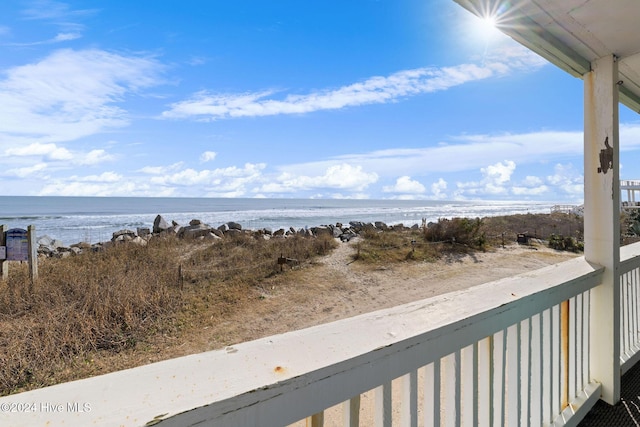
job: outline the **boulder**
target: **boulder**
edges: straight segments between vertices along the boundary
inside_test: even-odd
[[[192,219],[189,223],[190,226],[195,226],[200,225],[203,223],[198,219]]]
[[[176,235],[180,235],[182,231],[183,227],[178,224],[176,224],[169,227],[170,228],[166,231],[169,233],[172,233]]]
[[[148,241],[139,236],[135,236],[130,242],[139,246],[146,246]]]
[[[328,227],[323,225],[323,226],[314,227],[310,228],[310,229],[315,236],[326,235],[333,236],[333,231]]]
[[[347,242],[349,241],[353,238],[357,236],[354,232],[351,231],[341,234],[339,237],[342,242]]]
[[[51,246],[54,240],[50,236],[46,235],[43,235],[37,239],[37,244],[40,246]]]
[[[90,244],[87,242],[81,242],[73,244],[70,246],[73,250],[73,248],[78,248],[82,250],[89,249],[91,248],[91,244]]]
[[[201,223],[196,225],[190,225],[186,227],[183,227],[180,231],[179,237],[187,239],[194,239],[202,237],[207,236],[211,233],[211,227]]]
[[[117,231],[112,234],[112,241],[117,241],[130,240],[137,236],[135,232],[131,230],[127,229],[124,229]]]
[[[156,234],[166,231],[170,227],[166,220],[160,215],[157,215],[154,221],[153,226],[153,233]]]
[[[230,221],[225,225],[227,225],[229,229],[240,230],[242,230],[242,225],[236,222]]]
[[[211,227],[210,232],[213,234],[217,237],[221,238],[224,237],[224,233],[218,229],[212,228]]]
[[[374,224],[374,226],[378,229],[385,230],[389,229],[388,228],[387,224],[381,221],[376,221]]]

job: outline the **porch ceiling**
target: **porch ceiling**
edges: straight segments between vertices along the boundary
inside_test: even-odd
[[[619,59],[620,101],[636,112],[640,112],[640,1],[635,0],[453,0],[478,16],[496,16],[497,26],[501,31],[562,69],[577,77],[581,77],[588,72],[592,61],[608,55],[616,55]]]

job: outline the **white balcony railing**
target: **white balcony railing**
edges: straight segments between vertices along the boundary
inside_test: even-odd
[[[601,283],[603,268],[589,264],[581,257],[554,266],[463,290],[327,324],[235,345],[226,349],[189,356],[1,398],[0,425],[24,426],[65,425],[146,426],[286,426],[301,420],[312,426],[331,425],[425,426],[454,425],[575,425],[600,397],[600,385],[590,378],[590,341],[590,290]],[[639,345],[640,317],[640,244],[623,248],[621,255],[621,352],[624,366],[634,363]],[[5,409],[33,403],[33,410],[17,413]],[[90,412],[78,410],[88,403]],[[335,405],[343,407],[336,416]]]
[[[621,327],[620,348],[621,369],[623,373],[629,370],[640,358],[640,243],[621,247],[620,280],[620,323]]]

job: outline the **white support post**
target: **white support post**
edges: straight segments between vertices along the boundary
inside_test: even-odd
[[[584,76],[584,113],[585,117],[584,132],[584,219],[585,259],[605,267],[602,285],[592,289],[590,333],[591,350],[590,367],[591,378],[602,384],[602,399],[611,405],[620,401],[620,293],[619,289],[620,231],[619,150],[618,86],[618,68],[615,56],[607,56],[592,62],[592,71]]]

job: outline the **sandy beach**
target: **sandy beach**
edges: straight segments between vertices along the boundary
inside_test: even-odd
[[[311,265],[289,271],[286,283],[278,276],[265,280],[261,287],[253,289],[254,295],[223,322],[202,326],[199,332],[190,335],[190,340],[166,349],[175,356],[214,349],[241,342],[300,329],[418,300],[534,270],[573,258],[579,254],[554,250],[542,245],[526,245],[510,244],[503,248],[493,248],[485,252],[453,255],[434,262],[397,263],[373,268],[353,261],[358,238],[341,244],[328,255]]]

